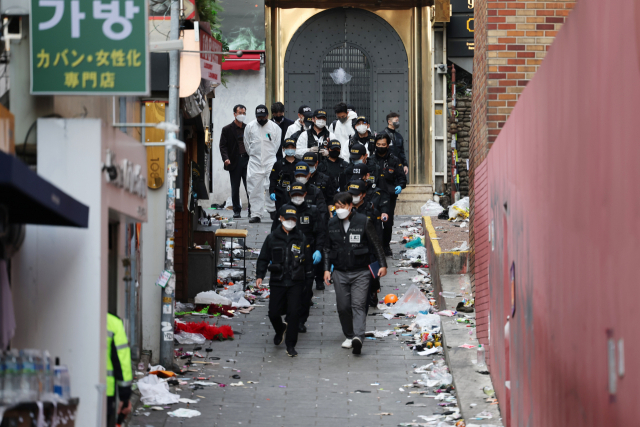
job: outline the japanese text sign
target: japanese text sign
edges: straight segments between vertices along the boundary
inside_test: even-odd
[[[31,0],[30,40],[31,44],[31,93],[39,95],[48,94],[66,94],[144,95],[149,93],[149,69],[147,31],[147,0]]]

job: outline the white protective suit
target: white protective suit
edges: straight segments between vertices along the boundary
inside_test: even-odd
[[[357,113],[353,111],[348,111],[348,119],[343,123],[339,120],[336,121],[335,124],[330,125],[329,131],[334,134],[336,139],[338,139],[341,143],[341,153],[340,157],[349,162],[349,140],[356,132],[352,125],[352,120],[358,117]]]
[[[280,127],[274,122],[270,120],[263,126],[258,123],[256,119],[247,124],[244,133],[244,142],[245,148],[249,156],[249,160],[247,170],[247,189],[252,216],[261,218],[266,199],[266,208],[269,213],[275,211],[275,203],[270,199],[268,194],[269,184],[269,178],[273,165],[276,160],[276,152],[280,149],[281,133]]]
[[[290,136],[299,131],[303,128],[303,126],[300,121],[300,118],[293,123],[293,124],[288,127],[286,132],[285,135],[285,140],[289,138]]]
[[[312,151],[308,145],[308,132],[304,132],[300,134],[300,135],[297,141],[296,150],[296,155],[295,155],[297,159],[302,159],[305,153]],[[321,138],[317,138],[314,132],[314,138],[316,142],[314,145],[315,147],[321,143],[327,143]],[[330,132],[329,137],[330,140],[337,139],[335,135]]]

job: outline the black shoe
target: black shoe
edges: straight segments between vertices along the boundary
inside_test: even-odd
[[[250,218],[249,223],[259,223],[261,222],[261,218],[259,217],[251,217],[251,220]]]
[[[393,256],[393,253],[390,247],[386,246],[384,249],[385,256],[389,257]]]
[[[241,218],[241,214],[242,213],[238,212],[233,214],[233,218]]]
[[[309,304],[311,308],[312,307],[314,306],[314,302],[312,301],[311,300]]]
[[[284,330],[280,333],[276,333],[274,337],[274,344],[276,345],[280,345],[284,340],[284,338],[287,328],[288,325],[285,321],[284,326],[285,324]]]
[[[356,355],[357,355],[361,354],[362,344],[363,346],[361,339],[357,337],[354,337],[352,341],[352,353]]]
[[[316,290],[322,291],[320,290],[325,290],[325,285],[322,283],[318,283],[320,284],[316,284]]]
[[[288,356],[292,357],[296,357],[298,354],[294,347],[288,347],[286,351]]]
[[[305,323],[300,323],[298,329],[299,333],[306,333],[307,331],[307,329],[305,325],[303,324]]]
[[[277,212],[275,211],[271,212],[269,212],[269,213],[271,220],[276,220],[277,216]]]

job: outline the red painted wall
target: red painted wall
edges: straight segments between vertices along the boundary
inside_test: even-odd
[[[488,225],[494,223],[495,250],[490,245],[476,247],[476,260],[487,253],[491,320],[489,328],[492,376],[507,426],[640,426],[640,323],[636,318],[640,296],[638,265],[640,254],[640,143],[637,128],[640,110],[634,105],[640,94],[640,2],[632,0],[578,1],[533,80],[529,83],[485,161],[488,175]],[[624,339],[625,374],[615,377],[616,393],[609,393],[607,338],[609,332],[615,343]],[[511,310],[511,290],[508,271],[512,261],[516,267],[515,314],[510,321],[510,341],[505,341],[505,321]],[[512,387],[509,394],[504,384],[508,379]]]

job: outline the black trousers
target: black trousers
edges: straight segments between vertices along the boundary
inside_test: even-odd
[[[316,287],[320,286],[321,288],[324,284],[324,264],[322,261],[318,264],[314,265],[314,270]]]
[[[308,277],[305,279],[303,292],[301,298],[300,304],[299,321],[300,324],[305,324],[310,314],[310,304],[312,300],[313,296],[313,288],[314,278],[312,274],[308,272]]]
[[[116,426],[117,410],[116,401],[116,397],[114,396],[108,396],[107,399],[107,427],[114,427]]]
[[[392,235],[392,231],[394,223],[394,217],[397,200],[397,195],[392,195],[390,198],[390,211],[388,220],[385,222],[383,222],[383,246],[389,248]]]
[[[286,310],[286,316],[288,321],[288,325],[285,338],[285,343],[287,347],[295,347],[298,337],[298,328],[300,313],[300,305],[304,288],[304,282],[298,282],[293,286],[279,286],[272,282],[270,288],[269,307],[268,312],[269,318],[276,333],[280,333],[284,330],[285,325],[282,319],[282,313]]]
[[[232,196],[233,209],[234,213],[241,213],[240,194],[240,183],[243,182],[248,200],[247,183],[247,168],[249,160],[249,155],[240,155],[238,163],[234,169],[229,171]],[[248,206],[250,212],[250,203]]]

